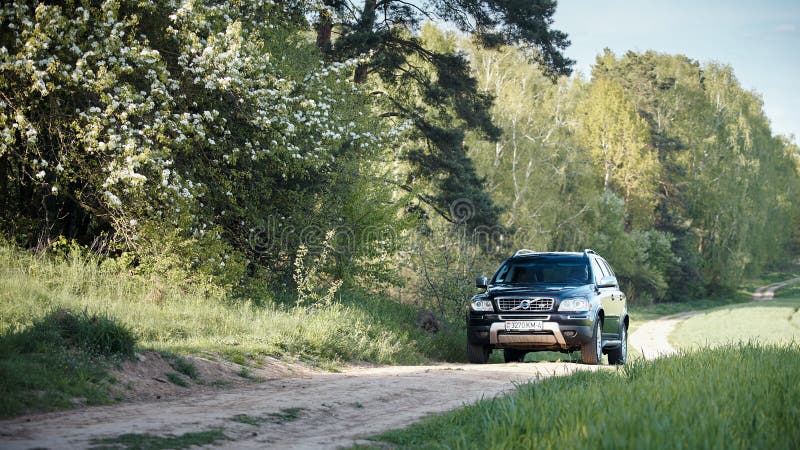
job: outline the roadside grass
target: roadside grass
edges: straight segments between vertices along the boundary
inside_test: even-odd
[[[17,394],[0,398],[0,415],[69,407],[75,399],[86,398],[88,403],[109,402],[105,364],[95,364],[98,358],[63,351],[55,357],[45,352],[26,353],[7,343],[15,335],[36,343],[39,335],[29,335],[36,323],[53,311],[77,311],[101,321],[92,326],[101,327],[108,323],[126,329],[136,341],[136,350],[155,350],[165,354],[176,371],[190,378],[197,377],[196,370],[180,360],[180,355],[212,352],[237,363],[257,366],[264,357],[289,358],[332,370],[349,360],[387,364],[421,364],[436,360],[459,361],[464,359],[465,331],[461,322],[445,322],[440,332],[431,334],[414,326],[417,311],[413,306],[402,304],[361,291],[343,291],[332,306],[317,308],[297,308],[266,298],[256,301],[236,301],[202,288],[197,289],[129,273],[106,260],[78,254],[70,254],[64,257],[38,256],[5,244],[0,245],[0,390]],[[114,335],[99,333],[110,342],[97,342],[91,345],[114,345]]]
[[[133,331],[141,347],[182,354],[204,351],[216,352],[236,362],[266,356],[279,357],[290,354],[311,363],[330,361],[365,361],[390,364],[419,364],[431,359],[463,360],[464,332],[459,324],[447,324],[442,332],[430,334],[414,326],[417,311],[412,307],[358,291],[344,292],[335,305],[325,308],[292,308],[264,299],[264,306],[211,297],[205,292],[191,292],[116,270],[108,270],[98,261],[81,257],[62,259],[35,256],[6,246],[0,248],[0,333],[24,328],[54,308],[82,310],[114,317]],[[151,291],[158,289],[157,300]]]
[[[743,303],[750,301],[755,288],[746,287],[741,287],[728,295],[722,295],[700,299],[694,299],[681,302],[658,303],[649,305],[630,305],[629,309],[632,325],[630,332],[635,330],[634,326],[648,320],[653,320],[668,315],[678,314],[684,312],[713,309],[720,306]],[[758,284],[756,287],[760,287],[764,284]],[[763,282],[768,285],[770,282]]]
[[[764,343],[779,343],[800,342],[800,295],[793,297],[780,297],[768,301],[747,303],[714,308],[680,322],[669,337],[670,343],[677,348],[716,347],[738,341],[752,340]]]
[[[133,354],[134,338],[131,331],[105,316],[57,309],[43,317],[35,319],[29,327],[15,331],[7,330],[0,334],[0,417],[7,417],[34,410],[48,410],[66,408],[82,404],[103,404],[112,402],[109,387],[117,381],[107,373],[107,369]]]
[[[229,420],[236,422],[254,426],[258,426],[268,421],[265,417],[243,414],[239,414],[230,418]]]
[[[788,298],[800,298],[800,283],[795,283],[782,287],[775,292],[775,299]]]
[[[196,365],[190,360],[177,355],[169,355],[169,363],[173,369],[195,381],[199,381],[199,372]]]
[[[255,382],[262,382],[266,380],[264,378],[253,375],[252,371],[246,367],[242,367],[238,372],[237,375],[241,377],[242,378]]]
[[[186,388],[189,387],[189,383],[182,377],[178,373],[172,372],[168,372],[164,374],[164,375],[168,381],[178,386]]]
[[[618,369],[578,373],[519,386],[511,395],[483,400],[458,410],[425,419],[407,428],[374,436],[375,448],[398,447],[405,448],[496,449],[543,448],[601,449],[636,448],[644,449],[689,448],[795,448],[800,440],[800,390],[796,385],[800,377],[800,345],[779,346],[750,343],[724,346],[712,352],[689,353],[648,361],[637,359]]]

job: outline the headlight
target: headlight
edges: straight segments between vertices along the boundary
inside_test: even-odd
[[[563,311],[582,312],[589,311],[590,307],[589,301],[586,298],[580,297],[579,297],[562,300],[559,306],[558,311]]]
[[[479,298],[480,299],[473,299],[471,302],[471,309],[474,311],[493,311],[494,309],[491,300]]]

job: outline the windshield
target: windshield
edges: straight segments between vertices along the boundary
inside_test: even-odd
[[[581,257],[568,258],[560,257],[532,257],[507,260],[500,268],[492,279],[492,284],[589,284],[589,278],[588,261]]]

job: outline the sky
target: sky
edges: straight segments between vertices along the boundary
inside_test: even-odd
[[[764,111],[771,122],[773,134],[794,135],[794,143],[800,143],[800,0],[693,0],[628,0],[560,0],[554,18],[553,28],[566,32],[573,44],[564,53],[576,61],[575,70],[588,78],[596,57],[606,46],[619,56],[630,50],[637,51],[653,50],[664,53],[681,54],[704,63],[712,61],[730,65],[742,86],[761,95],[764,102]]]

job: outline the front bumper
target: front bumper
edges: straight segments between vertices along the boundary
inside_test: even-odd
[[[548,314],[540,316],[518,316],[490,314],[482,314],[470,313],[468,317],[468,341],[474,345],[489,345],[495,348],[574,350],[591,340],[594,327],[594,322],[586,315]],[[542,320],[542,331],[518,331],[506,332],[505,325],[506,320]]]

